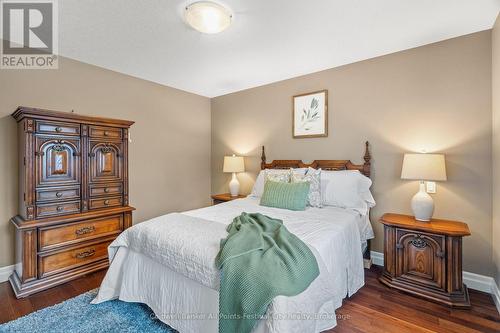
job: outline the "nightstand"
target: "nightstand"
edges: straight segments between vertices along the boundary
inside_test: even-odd
[[[467,288],[462,281],[462,237],[471,235],[467,224],[456,221],[433,219],[429,222],[422,222],[415,220],[412,216],[396,214],[384,214],[379,222],[384,224],[384,270],[379,282],[391,287],[436,302],[459,308],[470,308],[470,302]]]
[[[223,194],[216,194],[211,196],[211,197],[213,201],[213,205],[215,205],[226,202],[231,201],[237,199],[244,198],[247,196],[245,195],[239,195],[234,197],[229,194],[231,193],[225,193]]]

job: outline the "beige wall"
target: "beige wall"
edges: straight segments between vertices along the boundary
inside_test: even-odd
[[[410,199],[418,189],[417,182],[399,180],[404,152],[413,151],[444,152],[447,156],[448,182],[438,184],[437,192],[434,196],[436,207],[435,216],[466,221],[472,230],[472,236],[464,239],[464,264],[466,270],[487,275],[493,274],[491,247],[492,220],[491,107],[491,30],[409,50],[212,99],[212,193],[226,191],[230,175],[222,174],[222,161],[225,154],[235,153],[247,156],[246,163],[248,172],[240,175],[243,192],[248,193],[259,168],[260,145],[266,145],[268,160],[277,159],[351,159],[355,162],[362,163],[363,141],[370,140],[373,157],[373,192],[378,204],[372,213],[372,223],[376,232],[373,250],[382,251],[383,238],[381,225],[376,221],[385,212],[410,213]],[[291,139],[291,95],[328,88],[329,94],[329,138],[305,139]]]
[[[495,272],[497,285],[500,285],[500,16],[499,14],[492,32],[492,99],[493,121],[493,243],[493,257],[496,271]]]
[[[14,233],[8,219],[17,213],[18,177],[16,124],[10,115],[18,105],[30,106],[65,111],[73,110],[77,113],[134,120],[136,124],[131,128],[130,160],[130,203],[138,209],[134,214],[134,221],[138,222],[174,210],[184,210],[209,204],[210,184],[210,105],[209,99],[71,60],[62,59],[59,70],[0,70],[0,267],[14,263],[13,250]]]

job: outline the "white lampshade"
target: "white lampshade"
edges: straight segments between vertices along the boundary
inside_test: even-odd
[[[232,156],[225,156],[224,159],[223,172],[228,173],[244,172],[244,158],[240,156],[236,156],[234,155]]]
[[[196,30],[203,33],[211,34],[218,33],[228,28],[232,21],[232,14],[230,10],[217,3],[209,1],[200,1],[188,5],[185,10],[185,19],[188,24]]]
[[[437,154],[413,153],[404,155],[403,165],[401,175],[401,179],[435,181],[446,181],[447,179],[445,161],[445,156],[442,154]]]

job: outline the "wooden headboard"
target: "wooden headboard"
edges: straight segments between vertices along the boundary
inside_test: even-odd
[[[369,143],[367,140],[365,144],[364,164],[355,164],[348,160],[315,160],[309,164],[305,163],[300,160],[274,160],[270,163],[266,163],[265,149],[262,145],[261,165],[261,169],[277,169],[300,168],[304,168],[311,167],[316,169],[320,168],[324,170],[358,170],[367,177],[370,177],[371,157],[369,149]]]

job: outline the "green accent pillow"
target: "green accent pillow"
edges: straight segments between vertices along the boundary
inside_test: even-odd
[[[305,210],[308,199],[310,184],[309,182],[289,183],[278,182],[267,180],[264,187],[264,191],[259,205],[287,209],[297,211],[301,211]]]

